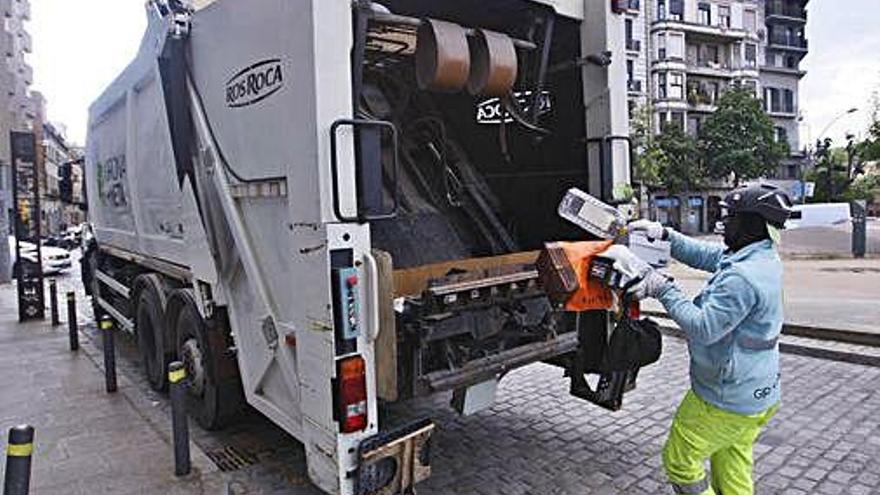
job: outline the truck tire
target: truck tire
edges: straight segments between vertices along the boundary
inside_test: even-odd
[[[221,428],[238,412],[241,402],[241,384],[236,380],[223,380],[221,366],[226,348],[218,342],[223,339],[212,338],[209,332],[218,332],[218,329],[211,328],[200,315],[192,300],[188,298],[188,302],[183,304],[177,316],[175,329],[178,343],[177,348],[179,358],[184,364],[187,374],[187,385],[188,389],[187,400],[188,411],[201,427],[207,430],[216,430]]]
[[[135,284],[137,296],[135,311],[135,329],[140,353],[147,379],[152,389],[156,391],[163,391],[167,389],[167,372],[170,361],[170,351],[174,350],[166,341],[167,332],[165,326],[164,304],[165,300],[161,283],[155,275],[139,277]]]

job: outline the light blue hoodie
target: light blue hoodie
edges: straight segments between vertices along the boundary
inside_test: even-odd
[[[761,413],[781,400],[778,339],[783,323],[782,264],[772,241],[766,240],[751,244],[734,253],[726,253],[725,245],[694,240],[674,232],[669,232],[673,257],[693,268],[713,273],[700,294],[692,302],[672,283],[658,297],[670,316],[687,335],[691,360],[690,373],[693,390],[705,401],[727,411],[748,415]]]

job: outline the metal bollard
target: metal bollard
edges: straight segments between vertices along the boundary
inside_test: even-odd
[[[29,491],[34,435],[34,428],[28,425],[20,425],[10,429],[5,473],[4,495],[28,495]]]
[[[102,336],[104,356],[105,378],[106,389],[107,393],[113,393],[117,391],[117,383],[115,361],[115,332],[113,320],[108,316],[104,315],[100,322],[100,328]]]
[[[168,376],[170,387],[170,393],[174,452],[175,476],[185,476],[191,472],[191,460],[189,446],[189,437],[186,407],[186,371],[182,362],[177,361],[170,363]]]
[[[58,326],[60,323],[58,306],[57,289],[57,283],[55,279],[50,279],[49,285],[50,297],[50,303],[51,325],[54,326]]]
[[[67,315],[69,331],[70,351],[76,351],[79,349],[78,328],[75,293],[73,292],[67,292],[66,296],[67,300]]]

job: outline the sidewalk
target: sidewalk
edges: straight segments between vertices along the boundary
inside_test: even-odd
[[[873,333],[880,333],[880,303],[880,258],[857,259],[845,259],[784,259],[784,280],[785,322],[790,324]],[[696,296],[702,288],[709,274],[692,269],[673,261],[668,270],[687,295]],[[645,303],[645,310],[664,311],[658,301],[652,300]]]
[[[18,324],[15,285],[0,286],[0,389],[0,425],[4,452],[8,428],[16,424],[29,423],[36,428],[31,485],[33,494],[70,494],[227,493],[221,474],[198,449],[193,449],[193,474],[184,479],[174,478],[169,419],[163,414],[149,416],[145,412],[151,405],[142,403],[144,397],[123,373],[118,374],[119,391],[115,394],[105,394],[99,342],[93,342],[86,331],[80,330],[81,350],[75,353],[69,351],[66,322],[53,329],[47,321]],[[85,324],[91,319],[85,304],[80,304],[79,319]],[[59,298],[63,306],[65,285],[73,285],[73,279],[59,282]],[[78,293],[78,301],[84,301],[84,294]],[[61,307],[62,322],[67,312]]]

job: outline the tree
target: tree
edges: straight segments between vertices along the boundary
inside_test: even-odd
[[[871,203],[876,196],[880,195],[880,175],[862,175],[852,182],[852,183],[845,193],[843,198],[848,201],[859,200],[865,200]]]
[[[698,137],[700,153],[707,172],[710,177],[720,179],[732,178],[735,186],[742,181],[763,177],[775,170],[779,162],[788,152],[787,143],[776,143],[773,123],[763,110],[761,101],[757,99],[751,90],[744,88],[731,88],[719,98],[716,111],[706,119],[700,129]]]
[[[829,137],[822,142],[817,142],[816,155],[817,162],[815,168],[806,174],[805,181],[815,182],[815,191],[811,201],[819,203],[841,201],[843,192],[848,188],[850,180],[847,173],[847,151],[843,148],[831,148],[832,141]]]
[[[645,186],[659,185],[660,181],[659,173],[661,156],[655,142],[653,130],[653,109],[648,105],[637,107],[633,113],[631,124],[632,132],[631,131],[632,144],[637,154],[637,158],[634,169],[634,180]]]
[[[880,90],[875,90],[872,97],[872,114],[871,124],[868,130],[868,136],[859,146],[859,157],[866,161],[880,160]]]
[[[683,131],[680,125],[672,122],[666,124],[656,139],[658,170],[661,185],[671,193],[675,193],[698,189],[703,185],[705,173],[700,163],[698,144],[694,138]]]
[[[683,132],[680,125],[668,122],[663,128],[661,133],[655,135],[653,131],[653,110],[645,105],[635,110],[632,120],[632,141],[637,153],[634,175],[636,180],[643,186],[651,188],[662,188],[671,193],[675,193],[694,189],[700,186],[705,178],[705,174],[700,165],[697,143],[694,138]]]

